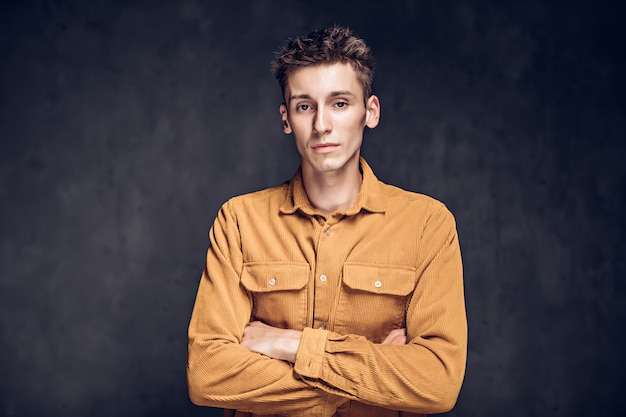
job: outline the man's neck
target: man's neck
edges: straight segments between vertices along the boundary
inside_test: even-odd
[[[323,212],[327,215],[338,210],[345,210],[351,207],[355,202],[361,187],[362,179],[359,163],[357,159],[357,163],[346,167],[342,170],[329,172],[318,173],[303,166],[302,171],[303,184],[309,200],[313,207]]]

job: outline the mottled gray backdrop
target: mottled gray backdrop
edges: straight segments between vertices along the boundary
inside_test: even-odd
[[[186,331],[208,241],[207,232],[220,205],[229,197],[276,184],[289,178],[299,163],[291,138],[281,132],[278,88],[268,69],[273,52],[283,39],[334,22],[350,26],[369,41],[379,62],[374,88],[382,103],[382,125],[367,133],[363,153],[382,180],[444,200],[457,218],[463,253],[470,336],[467,376],[453,416],[612,416],[624,409],[626,289],[625,201],[626,188],[625,33],[619,2],[577,1],[249,1],[24,1],[2,1],[0,24],[0,416],[218,416],[218,410],[195,407],[188,401],[185,377]]]

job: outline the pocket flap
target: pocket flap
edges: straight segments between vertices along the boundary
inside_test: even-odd
[[[269,292],[274,291],[297,290],[302,289],[308,282],[310,269],[308,264],[304,263],[274,262],[256,262],[252,263],[244,264],[241,279],[241,283],[246,289],[252,292]]]
[[[389,265],[346,263],[343,269],[343,281],[348,287],[353,289],[372,293],[405,296],[412,292],[416,284],[415,270],[410,267],[395,266]]]

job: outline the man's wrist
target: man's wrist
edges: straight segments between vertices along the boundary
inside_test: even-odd
[[[285,360],[292,363],[295,363],[301,340],[302,332],[295,330],[284,330],[283,335],[275,340],[274,352],[276,356],[273,356],[277,359]]]

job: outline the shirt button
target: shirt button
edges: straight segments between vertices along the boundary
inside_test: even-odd
[[[380,288],[382,285],[381,281],[375,281],[374,285],[376,288]]]
[[[328,228],[325,230],[325,234],[328,236],[332,235],[331,234],[331,232],[330,228]]]
[[[319,277],[322,282],[326,282],[327,280],[327,276],[324,274],[323,274]]]
[[[274,285],[276,284],[276,280],[275,278],[271,278],[269,281],[269,285],[273,286]]]
[[[319,325],[319,330],[326,330],[326,329],[325,325],[321,325],[320,327]]]

